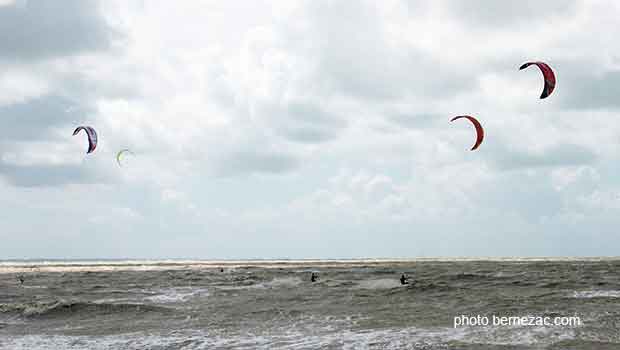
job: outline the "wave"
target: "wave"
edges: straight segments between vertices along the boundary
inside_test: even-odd
[[[410,327],[398,329],[391,329],[356,331],[342,327],[348,323],[340,324],[331,320],[324,320],[313,327],[292,323],[288,326],[268,331],[259,335],[248,332],[236,335],[188,329],[180,332],[147,334],[135,333],[94,337],[54,335],[33,335],[17,336],[6,340],[4,344],[13,349],[57,349],[61,348],[82,349],[96,349],[193,348],[230,348],[245,349],[268,348],[288,349],[309,348],[343,348],[426,349],[471,348],[489,345],[496,347],[511,347],[526,346],[540,348],[554,345],[571,343],[580,349],[587,342],[577,341],[574,330],[533,327],[519,328],[425,328]],[[608,339],[605,344],[618,344],[616,339]]]
[[[93,315],[108,314],[112,313],[116,314],[127,313],[166,312],[173,311],[170,309],[152,305],[125,303],[81,302],[56,301],[50,302],[38,302],[22,303],[0,304],[0,313],[17,314],[26,317],[62,317],[66,315],[81,315],[86,314]]]

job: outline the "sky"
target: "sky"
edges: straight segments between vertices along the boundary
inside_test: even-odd
[[[0,0],[0,259],[43,258],[197,258],[206,259],[285,258],[580,256],[618,256],[620,247],[620,43],[620,3],[613,1],[538,1],[500,2],[492,0],[450,1],[326,1],[232,1],[43,0]],[[557,86],[550,98],[540,99],[544,81],[536,66],[519,72],[521,63],[534,60],[546,61],[556,72]],[[453,116],[465,114],[476,116],[485,128],[485,140],[477,151],[470,151],[476,136],[468,120],[449,121]],[[77,125],[92,125],[100,135],[96,152],[87,155],[86,135],[71,135]],[[120,167],[115,160],[116,151],[132,149]]]

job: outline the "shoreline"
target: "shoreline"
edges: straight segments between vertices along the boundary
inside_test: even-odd
[[[354,267],[390,265],[408,265],[418,263],[447,263],[470,262],[506,262],[511,263],[550,262],[607,262],[620,261],[620,257],[454,257],[437,257],[435,258],[387,258],[365,259],[289,259],[207,260],[177,260],[173,259],[153,260],[53,260],[8,260],[0,261],[0,274],[15,273],[44,272],[87,272],[110,271],[145,271],[190,269],[191,270],[227,268],[225,269],[248,268],[270,268],[337,267]]]

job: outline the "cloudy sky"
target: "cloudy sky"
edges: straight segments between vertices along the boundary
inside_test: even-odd
[[[315,258],[457,256],[581,256],[620,255],[620,31],[620,3],[613,1],[431,1],[172,1],[0,0],[0,258]],[[545,60],[555,69],[558,83],[554,94],[541,101],[542,78],[535,66],[521,72],[517,68],[527,60]],[[476,115],[486,129],[485,141],[476,152],[468,151],[476,137],[468,121],[448,122],[454,115]],[[71,136],[77,125],[95,126],[100,138],[96,152],[86,156],[86,135]],[[133,151],[121,168],[115,162],[115,153],[126,147]]]

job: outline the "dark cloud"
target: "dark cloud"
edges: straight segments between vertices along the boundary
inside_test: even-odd
[[[601,71],[596,67],[592,67],[593,63],[589,62],[583,62],[579,63],[565,64],[560,67],[565,69],[558,70],[561,74],[558,73],[558,85],[555,93],[559,95],[561,103],[565,108],[574,109],[616,109],[620,108],[620,99],[618,98],[620,91],[620,70],[599,72]]]
[[[219,160],[216,172],[221,176],[228,176],[245,175],[255,173],[270,173],[274,174],[288,172],[298,167],[299,163],[297,159],[293,156],[288,154],[268,151],[254,150],[245,150],[230,153],[224,156]]]
[[[310,123],[319,123],[336,127],[342,127],[346,125],[346,123],[332,114],[327,112],[315,103],[292,103],[288,105],[287,111],[289,116],[293,119],[301,122]]]
[[[345,57],[338,57],[328,53],[322,62],[323,69],[333,86],[344,94],[367,99],[395,99],[412,95],[436,98],[451,97],[469,91],[477,85],[476,77],[473,71],[458,69],[452,66],[441,66],[440,62],[424,52],[412,49],[402,48],[405,53],[397,52],[390,52],[389,48],[370,47],[361,52],[343,51]]]
[[[83,165],[69,165],[65,164],[51,165],[19,165],[11,164],[0,160],[0,176],[12,185],[22,187],[51,187],[72,184],[82,184],[105,183],[109,182],[109,174],[103,173],[98,170],[93,166]]]
[[[74,102],[66,98],[54,95],[47,95],[23,102],[0,107],[0,119],[6,127],[0,129],[3,151],[10,149],[20,149],[24,143],[41,142],[49,142],[59,137],[54,131],[59,128],[65,128],[65,138],[71,138],[73,130],[78,124],[87,123],[92,110],[85,106]],[[23,165],[0,161],[0,175],[10,184],[22,187],[39,187],[60,186],[68,184],[106,183],[110,176],[96,169],[96,163],[78,165],[70,164],[35,164]]]
[[[503,149],[495,154],[495,163],[500,169],[509,170],[543,167],[566,166],[572,166],[590,164],[596,160],[596,155],[591,151],[583,146],[572,144],[560,144],[547,149],[542,152],[534,153],[529,153],[522,151]]]
[[[507,1],[481,0],[448,2],[448,10],[453,14],[455,18],[479,26],[499,26],[504,27],[510,25],[522,23],[531,23],[538,20],[543,20],[558,16],[566,16],[576,12],[578,2],[575,0],[566,1],[552,0],[543,2],[535,0]]]
[[[280,130],[279,132],[288,139],[291,140],[302,143],[319,143],[328,141],[336,138],[337,134],[333,129],[318,128],[309,126],[304,126],[302,127],[297,127]]]
[[[0,129],[0,136],[4,141],[35,140],[50,139],[49,133],[53,128],[65,125],[72,127],[78,122],[84,121],[90,110],[86,107],[65,98],[53,95],[47,95],[23,102],[0,107],[0,121],[6,126]],[[67,129],[67,134],[71,135],[72,129]]]
[[[345,121],[327,112],[316,104],[304,103],[294,103],[287,107],[285,113],[284,120],[281,120],[280,127],[277,129],[280,134],[292,141],[307,143],[320,143],[335,138],[341,130],[347,125]]]
[[[405,128],[409,129],[426,128],[431,126],[439,120],[447,120],[446,116],[439,115],[435,114],[415,114],[395,113],[389,116],[389,120],[398,125]]]
[[[143,96],[134,84],[134,78],[129,79],[125,76],[121,79],[115,79],[97,80],[90,78],[84,74],[79,72],[69,72],[55,75],[53,78],[58,84],[57,88],[60,94],[64,96],[76,96],[81,102],[92,101],[103,97],[111,99],[137,99]],[[127,74],[131,76],[136,77],[130,73]]]
[[[459,92],[466,91],[477,83],[473,72],[443,65],[435,58],[429,54],[410,46],[395,46],[390,44],[385,28],[376,8],[378,3],[372,2],[364,3],[339,1],[335,2],[313,1],[308,9],[314,34],[314,51],[310,54],[318,58],[318,70],[322,73],[321,85],[330,90],[335,90],[343,94],[365,99],[394,99],[412,94],[435,97],[453,96]],[[451,55],[450,48],[446,46],[445,55]],[[454,55],[460,54],[455,50]]]
[[[347,126],[347,122],[313,102],[305,101],[295,101],[283,105],[271,104],[266,104],[260,107],[260,113],[269,123],[268,127],[276,133],[290,141],[304,143],[321,143],[336,138],[340,131]]]
[[[94,0],[68,0],[60,2],[52,0],[39,0],[35,1],[18,1],[11,5],[0,7],[0,59],[19,60],[37,60],[70,55],[87,51],[102,49],[109,47],[113,33],[99,13],[98,2]]]
[[[494,181],[479,187],[474,197],[479,208],[494,208],[494,210],[504,211],[507,216],[511,214],[516,213],[523,217],[534,221],[538,218],[545,216],[551,216],[557,214],[562,208],[562,199],[561,194],[554,190],[550,184],[548,176],[542,175],[532,176],[534,177],[525,176],[520,173],[504,173],[509,175],[499,177]]]

